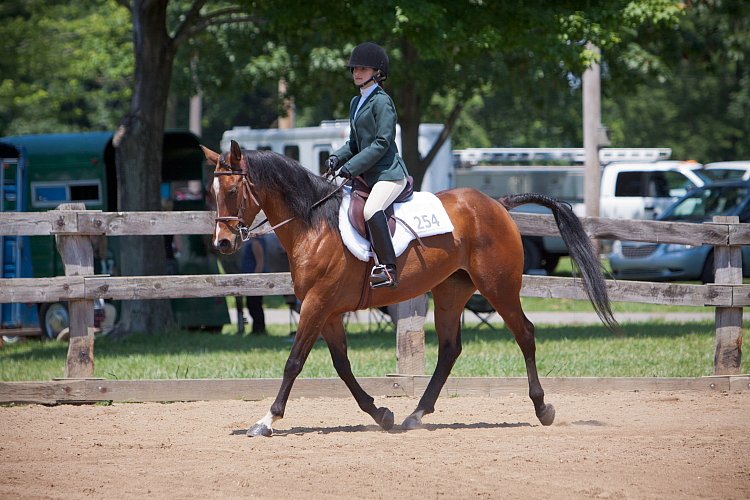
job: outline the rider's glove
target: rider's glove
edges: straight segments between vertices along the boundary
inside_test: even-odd
[[[326,160],[325,165],[327,169],[327,172],[331,172],[329,173],[334,174],[338,168],[339,164],[339,160],[337,156],[333,155],[332,155]]]

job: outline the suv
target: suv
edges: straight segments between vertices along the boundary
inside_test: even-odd
[[[623,279],[650,280],[700,280],[705,283],[714,282],[714,268],[713,247],[709,245],[695,246],[691,245],[642,242],[616,241],[609,256],[613,277]],[[658,219],[663,221],[702,222],[712,221],[713,216],[739,216],[741,223],[750,222],[750,181],[730,181],[711,184],[691,191],[668,208]],[[750,276],[750,247],[742,246],[743,276]]]

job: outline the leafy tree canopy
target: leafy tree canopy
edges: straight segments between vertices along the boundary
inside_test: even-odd
[[[3,56],[0,60],[0,131],[3,135],[16,134],[112,129],[127,109],[132,88],[133,61],[130,17],[111,0],[87,0],[79,2],[37,0],[6,0],[0,4],[0,38],[3,44]]]

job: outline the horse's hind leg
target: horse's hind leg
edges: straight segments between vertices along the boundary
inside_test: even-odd
[[[432,290],[435,308],[435,325],[439,343],[437,364],[429,383],[414,412],[405,419],[402,426],[408,429],[420,427],[424,415],[434,412],[434,406],[458,356],[462,351],[460,320],[464,306],[476,289],[469,277],[464,271],[458,271]]]
[[[546,426],[553,424],[555,412],[553,405],[544,403],[544,393],[538,375],[535,357],[535,329],[533,324],[525,315],[521,307],[519,294],[513,294],[500,299],[497,292],[486,291],[482,293],[501,316],[512,333],[523,354],[526,366],[529,389],[529,395],[534,405],[536,415],[542,424]]]
[[[323,337],[328,346],[334,366],[339,376],[349,389],[361,409],[368,414],[385,430],[390,430],[394,423],[394,415],[388,408],[375,406],[373,397],[364,391],[353,375],[347,353],[347,344],[345,330],[340,316],[332,316],[324,328]]]

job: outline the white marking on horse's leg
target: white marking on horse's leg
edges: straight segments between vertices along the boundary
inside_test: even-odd
[[[274,416],[270,410],[263,418],[256,423],[256,425],[262,425],[270,429],[272,429],[273,422],[282,418],[278,416]]]
[[[410,415],[410,417],[414,417],[418,419],[421,423],[422,418],[424,417],[425,411],[423,410],[417,410]]]

